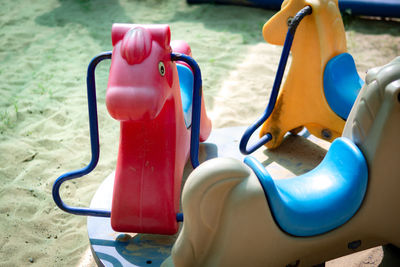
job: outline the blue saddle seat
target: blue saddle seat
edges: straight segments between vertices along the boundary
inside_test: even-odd
[[[353,216],[361,205],[367,188],[368,174],[367,163],[362,153],[356,145],[347,138],[341,137],[334,141],[322,162],[313,170],[300,176],[288,179],[273,180],[262,164],[252,157],[247,157],[244,162],[251,167],[257,176],[262,186],[274,219],[283,231],[295,236],[312,236],[324,233],[341,226]]]
[[[184,65],[180,64],[176,64],[178,72],[180,87],[182,103],[184,117],[185,123],[187,128],[189,128],[191,124],[192,114],[193,88],[194,84],[194,77],[192,72],[191,69]]]
[[[342,53],[332,58],[327,64],[324,71],[323,83],[325,96],[328,103],[331,108],[337,115],[346,120],[360,90],[364,83],[357,73],[356,67],[352,56],[347,53]]]

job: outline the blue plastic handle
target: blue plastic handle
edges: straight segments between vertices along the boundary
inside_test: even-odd
[[[307,15],[311,14],[312,10],[311,6],[307,6],[298,12],[291,22],[288,29],[278,67],[277,73],[274,82],[269,102],[266,109],[260,118],[257,119],[256,122],[249,126],[246,130],[241,139],[239,146],[240,152],[245,155],[251,154],[252,153],[263,145],[272,140],[272,134],[268,133],[260,138],[255,144],[252,144],[248,149],[247,146],[249,140],[255,131],[268,119],[272,112],[275,106],[277,98],[286,66],[290,51],[293,41],[296,29],[301,20]]]
[[[95,69],[98,63],[106,59],[111,59],[112,55],[111,50],[100,54],[93,58],[89,64],[87,72],[87,95],[88,101],[89,123],[90,129],[91,151],[92,157],[90,163],[84,168],[66,173],[57,178],[53,186],[52,191],[53,198],[57,206],[64,211],[70,213],[77,215],[105,217],[111,217],[111,212],[106,210],[98,210],[80,207],[72,207],[65,204],[61,199],[60,193],[59,191],[62,184],[66,181],[84,176],[92,171],[96,166],[98,162],[100,152],[99,141],[96,95],[95,76]]]

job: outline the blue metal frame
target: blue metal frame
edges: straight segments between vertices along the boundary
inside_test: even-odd
[[[96,96],[95,75],[95,69],[98,63],[105,59],[111,59],[112,55],[111,50],[100,54],[93,58],[89,64],[87,72],[87,96],[88,100],[89,122],[90,129],[91,151],[92,156],[91,161],[87,166],[81,169],[69,172],[62,175],[56,180],[53,186],[52,193],[54,201],[59,208],[66,212],[78,215],[106,217],[111,217],[111,211],[101,210],[97,210],[80,207],[72,207],[65,204],[61,199],[60,193],[59,191],[62,184],[66,181],[84,176],[92,171],[96,166],[98,162],[100,152],[99,139]]]
[[[191,163],[194,169],[195,168],[200,165],[199,164],[198,154],[199,150],[200,120],[201,118],[201,105],[202,85],[202,81],[201,72],[200,68],[195,60],[191,57],[183,54],[177,53],[171,53],[171,61],[182,61],[188,64],[191,68],[194,73],[194,81],[193,96],[192,113],[191,134],[190,147],[190,151]]]
[[[89,117],[89,121],[92,159],[90,163],[84,168],[66,173],[57,178],[52,189],[52,193],[54,201],[59,208],[66,212],[77,215],[103,217],[111,217],[111,211],[103,210],[98,210],[81,207],[73,207],[69,206],[62,201],[60,194],[60,186],[66,181],[84,176],[91,172],[96,166],[98,162],[100,153],[97,108],[95,76],[95,67],[103,60],[112,58],[112,51],[108,51],[100,54],[93,58],[89,64],[87,72],[87,93]],[[186,55],[175,53],[171,53],[171,60],[176,61],[182,61],[187,63],[192,69],[194,73],[193,103],[192,110],[192,121],[190,153],[192,166],[195,168],[199,165],[198,155],[199,147],[199,138],[200,126],[202,85],[201,72],[199,67],[194,59]],[[177,221],[183,221],[183,213],[177,213]]]
[[[266,143],[273,139],[271,133],[268,133],[262,137],[254,144],[247,148],[248,141],[255,131],[268,119],[272,112],[275,106],[277,98],[286,66],[292,44],[297,27],[301,20],[307,15],[311,14],[312,10],[311,6],[306,6],[296,14],[289,26],[279,63],[277,72],[271,93],[269,102],[266,109],[260,118],[254,123],[250,126],[248,128],[243,135],[239,144],[239,148],[242,154],[247,155],[252,153]]]

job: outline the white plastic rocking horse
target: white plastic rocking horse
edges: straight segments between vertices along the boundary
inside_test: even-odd
[[[400,246],[400,214],[398,208],[398,190],[400,186],[399,158],[400,152],[400,57],[387,65],[370,70],[367,75],[366,84],[361,91],[346,123],[344,134],[332,144],[325,158],[318,167],[306,174],[286,180],[273,180],[263,166],[254,159],[246,158],[245,164],[238,160],[229,158],[219,158],[208,161],[198,167],[189,177],[185,185],[182,198],[183,212],[185,217],[182,230],[172,250],[172,256],[163,264],[178,266],[284,266],[290,264],[298,266],[312,266],[357,251],[388,243]]]

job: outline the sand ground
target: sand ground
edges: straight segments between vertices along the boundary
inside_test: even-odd
[[[184,0],[97,0],[46,0],[30,1],[2,1],[0,12],[0,242],[0,266],[68,266],[93,265],[88,246],[85,218],[64,213],[56,207],[51,196],[52,183],[60,175],[68,171],[84,167],[90,160],[85,78],[87,65],[92,57],[103,51],[111,50],[110,31],[113,22],[134,23],[166,23],[170,25],[173,39],[184,39],[191,45],[194,56],[202,70],[206,105],[215,128],[249,124],[264,110],[280,54],[280,48],[266,44],[262,38],[261,27],[273,15],[274,11],[238,6],[198,5],[189,7]],[[359,72],[362,77],[368,68],[384,64],[400,54],[400,22],[391,20],[356,18],[346,18],[345,23],[349,51],[354,56]],[[115,167],[119,130],[118,123],[109,116],[105,107],[105,92],[109,63],[104,63],[97,69],[97,75],[101,155],[98,167],[86,177],[69,183],[62,187],[62,194],[66,202],[75,206],[87,206],[99,184]],[[352,266],[378,266],[383,252],[381,247],[362,255]],[[368,260],[371,254],[376,260]]]

